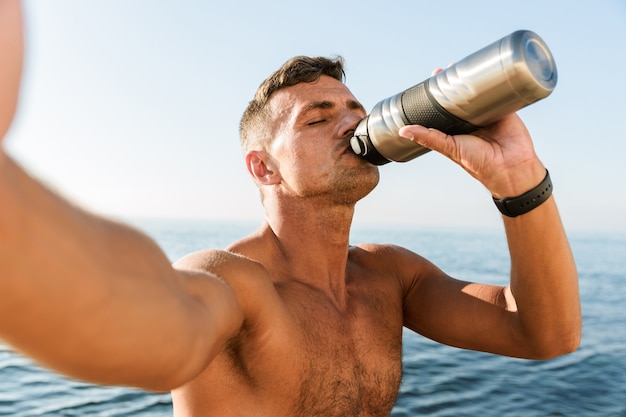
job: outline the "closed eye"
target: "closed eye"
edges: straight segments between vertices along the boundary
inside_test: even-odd
[[[320,120],[315,120],[307,123],[308,126],[312,126],[315,125],[320,124],[326,121],[326,119],[322,119]]]

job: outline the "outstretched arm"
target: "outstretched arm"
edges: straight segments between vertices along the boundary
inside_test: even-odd
[[[128,385],[155,390],[168,390],[187,382],[204,369],[228,338],[238,331],[242,320],[239,306],[230,287],[215,277],[199,271],[175,271],[159,248],[145,235],[129,227],[97,217],[72,205],[34,180],[6,155],[0,145],[0,338],[49,367],[75,377],[99,383]],[[15,0],[1,0],[0,8],[0,139],[7,131],[14,114],[18,97],[22,60],[22,32],[20,2]]]
[[[75,377],[99,383],[128,385],[157,390],[168,390],[189,380],[202,371],[228,338],[234,335],[241,323],[241,313],[231,288],[216,277],[197,271],[175,271],[159,248],[145,235],[129,227],[97,217],[71,205],[33,180],[8,158],[0,159],[0,200],[3,206],[0,216],[0,338],[49,367]]]
[[[437,279],[424,279],[422,289],[440,302],[432,305],[448,318],[445,322],[425,323],[419,316],[437,315],[433,312],[420,311],[421,307],[409,307],[411,318],[420,322],[419,327],[437,328],[435,337],[459,346],[530,358],[546,358],[570,352],[578,347],[581,331],[581,313],[576,268],[553,195],[548,200],[528,213],[515,217],[503,217],[511,258],[511,270],[510,287],[505,288],[458,282],[445,277]],[[516,197],[537,186],[545,177],[547,171],[535,154],[529,134],[517,115],[512,115],[472,135],[451,136],[419,126],[402,127],[401,134],[422,145],[439,152],[450,158],[487,187],[495,198]]]

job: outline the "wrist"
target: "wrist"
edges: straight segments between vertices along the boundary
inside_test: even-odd
[[[546,169],[541,162],[537,161],[532,163],[518,166],[514,169],[506,171],[503,170],[500,175],[493,179],[490,185],[487,187],[491,193],[494,199],[503,199],[521,195],[537,186],[543,180],[546,175]]]
[[[547,169],[546,168],[544,178],[539,184],[522,194],[512,197],[508,197],[500,199],[493,197],[493,200],[500,212],[507,217],[516,217],[531,211],[545,202],[552,195],[553,186]]]

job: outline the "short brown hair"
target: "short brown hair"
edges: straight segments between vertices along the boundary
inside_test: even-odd
[[[245,151],[252,143],[267,139],[268,130],[267,121],[268,114],[266,106],[271,96],[275,91],[302,83],[314,82],[322,75],[326,75],[343,82],[345,78],[343,57],[338,56],[333,58],[298,56],[287,61],[261,84],[257,90],[254,98],[249,104],[244,112],[240,122],[239,130],[241,144]]]

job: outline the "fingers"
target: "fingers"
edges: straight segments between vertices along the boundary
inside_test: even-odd
[[[432,71],[431,76],[437,75],[438,74],[445,70],[442,68],[437,68]],[[446,67],[449,68],[455,64],[457,62],[452,62]]]
[[[429,149],[436,151],[454,160],[458,160],[457,156],[458,154],[457,145],[455,137],[444,133],[438,130],[429,128],[419,125],[409,125],[402,127],[399,131],[399,135]]]

